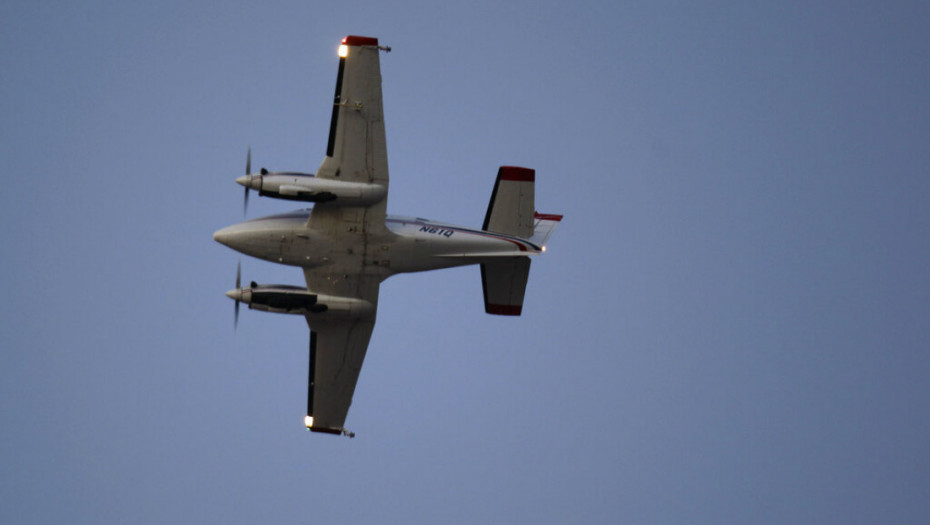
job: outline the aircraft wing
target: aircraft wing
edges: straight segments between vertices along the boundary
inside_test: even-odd
[[[353,36],[347,36],[340,47],[340,58],[326,155],[316,173],[319,178],[353,182],[381,184],[387,190],[389,180],[383,111],[379,54],[381,49],[376,38]],[[325,229],[335,223],[360,230],[372,232],[385,229],[386,198],[372,206],[361,208],[315,206],[310,223],[311,227]]]
[[[308,400],[306,426],[313,431],[339,434],[345,432],[344,425],[375,322],[375,309],[366,315],[339,317],[328,320],[306,317],[311,330],[309,361]],[[376,278],[357,275],[334,274],[331,270],[304,269],[308,289],[324,294],[365,300],[376,307],[380,281]]]
[[[364,314],[306,318],[311,330],[307,425],[310,430],[334,433],[344,432],[344,424],[375,322],[379,285],[384,276],[374,275],[365,269],[385,256],[385,246],[378,241],[381,235],[391,235],[386,227],[386,198],[369,206],[331,206],[321,202],[314,205],[307,225],[335,242],[328,263],[323,266],[304,269],[307,288],[315,293],[365,302],[373,306]],[[347,36],[340,47],[340,57],[332,117],[326,155],[316,174],[318,178],[383,185],[387,191],[388,175],[378,42],[375,38]]]

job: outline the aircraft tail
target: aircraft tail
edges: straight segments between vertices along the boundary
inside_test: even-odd
[[[563,217],[562,215],[552,214],[542,214],[535,212],[535,223],[533,236],[528,239],[529,241],[545,250],[545,245],[548,240]]]
[[[528,257],[514,257],[497,261],[481,264],[481,274],[486,314],[519,316],[522,312],[522,307],[531,261]]]
[[[561,219],[561,215],[541,214],[535,213],[535,170],[511,166],[503,166],[499,170],[483,225],[483,230],[518,237],[526,240],[542,248]],[[527,256],[515,256],[480,265],[486,313],[490,314],[520,316],[522,308],[531,262]]]
[[[534,228],[534,204],[535,170],[520,167],[508,166],[501,166],[499,170],[482,228],[486,231],[527,238],[533,234]]]

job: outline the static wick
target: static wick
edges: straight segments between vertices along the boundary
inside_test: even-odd
[[[391,52],[391,47],[387,46],[383,46],[379,45],[378,48],[379,49],[383,51],[388,53]]]

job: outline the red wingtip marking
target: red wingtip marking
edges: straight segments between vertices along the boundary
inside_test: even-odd
[[[499,179],[504,180],[526,182],[535,182],[535,170],[521,167],[511,166],[501,166],[499,170]]]
[[[501,315],[519,316],[522,312],[522,305],[513,305],[491,304],[486,304],[486,313],[490,314]]]
[[[378,46],[378,39],[376,38],[350,35],[345,37],[342,41],[342,44],[352,46]]]

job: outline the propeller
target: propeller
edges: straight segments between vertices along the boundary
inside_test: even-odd
[[[234,309],[234,331],[237,327],[238,323],[240,304],[240,301],[236,299]],[[237,264],[236,285],[236,290],[240,289],[241,283],[241,260]]]
[[[250,188],[254,188],[255,179],[257,178],[259,194],[261,194],[262,181],[263,181],[262,177],[269,174],[269,171],[264,167],[260,169],[258,176],[251,174],[251,147],[250,145],[247,152],[246,171],[245,175],[236,179],[236,182],[244,186],[245,191],[244,195],[243,214],[247,213],[248,202],[249,198]]]
[[[251,172],[251,147],[249,146],[247,153],[247,160],[245,173],[247,177]],[[245,217],[247,210],[249,194],[249,187],[245,186],[244,201],[243,214]]]

